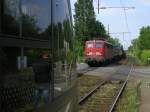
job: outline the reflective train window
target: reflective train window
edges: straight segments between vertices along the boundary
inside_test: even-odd
[[[27,109],[25,108],[27,105],[31,108],[35,107],[34,106],[34,99],[36,83],[35,82],[35,73],[33,69],[33,64],[37,61],[38,61],[41,54],[42,53],[44,52],[50,54],[50,52],[48,49],[26,48],[24,50],[24,54],[22,58],[21,56],[21,52],[20,48],[14,47],[3,47],[0,51],[2,58],[0,56],[1,67],[2,67],[0,71],[1,71],[2,74],[1,77],[3,80],[3,85],[1,89],[3,90],[1,94],[2,94],[3,97],[1,101],[2,105],[3,105],[2,110],[4,110],[4,112],[11,112],[14,108],[15,110],[13,111],[17,111],[20,112],[19,109],[24,108],[22,109]],[[51,73],[52,73],[52,71],[48,72]],[[42,77],[44,76],[39,77],[42,78]],[[42,103],[42,101],[39,102]]]
[[[93,43],[87,43],[87,48],[93,48]]]
[[[0,2],[0,34],[1,32],[1,24],[2,20],[1,22],[2,18],[2,0]]]
[[[73,66],[75,66],[74,64],[73,55],[74,57],[73,50],[73,42],[72,44],[73,36],[71,26],[71,20],[68,4],[68,0],[55,0],[57,1],[53,1],[53,17],[54,25],[53,29],[54,33],[54,39],[55,37],[54,43],[55,47],[54,48],[54,61],[55,65],[54,76],[54,83],[55,81],[54,87],[54,91],[55,97],[59,96],[62,93],[67,90],[71,87],[72,87],[74,81],[75,75],[73,75],[74,71]]]
[[[26,107],[26,105],[34,108],[33,103],[35,103],[34,99],[36,95],[37,89],[41,85],[35,82],[38,80],[40,84],[41,82],[46,80],[48,83],[43,87],[48,87],[50,94],[49,93],[51,103],[54,103],[55,98],[71,90],[75,88],[76,81],[75,62],[75,56],[73,52],[74,48],[73,40],[74,40],[72,25],[71,21],[72,21],[70,9],[69,0],[0,0],[0,24],[0,41],[0,76],[1,74],[0,83],[0,94],[0,102],[3,106],[2,109],[5,112],[12,112],[12,108],[14,112],[21,111],[18,109]],[[47,58],[47,60],[43,62],[40,57]],[[45,76],[40,74],[46,74]],[[70,94],[69,92],[66,93]],[[0,109],[1,112],[1,106]]]
[[[2,24],[3,34],[12,35],[14,35],[10,37],[19,36],[19,22],[20,24],[19,17],[20,19],[19,10],[19,6],[18,8],[19,4],[19,0],[1,0],[3,9],[2,10]]]
[[[48,40],[49,38],[48,34],[50,33],[51,29],[51,0],[22,0],[21,2],[22,6],[21,4],[22,16],[22,33],[23,33],[22,35],[27,38],[33,38],[37,39]]]
[[[102,48],[103,47],[102,43],[98,42],[96,42],[96,48]]]

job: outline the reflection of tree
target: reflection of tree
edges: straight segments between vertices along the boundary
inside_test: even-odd
[[[39,53],[37,49],[29,49],[25,50],[25,53],[28,58],[28,66],[32,65],[32,63],[36,60],[38,55],[39,55]]]
[[[72,41],[73,37],[72,36],[72,32],[69,20],[65,20],[63,23],[64,33],[65,40],[71,45],[72,45]]]
[[[48,40],[49,40],[51,44],[52,40],[52,24],[49,24],[47,29],[43,32],[40,34],[43,39]]]
[[[19,22],[15,20],[15,18],[10,15],[6,14],[4,14],[2,20],[2,29],[3,33],[7,34],[18,35],[19,33]]]
[[[34,18],[35,17],[33,17],[23,14],[22,17],[22,35],[25,36],[30,37],[34,37],[38,38],[35,36],[38,36],[38,33],[40,29],[37,27],[36,22]]]
[[[1,0],[2,12],[1,11],[2,15],[2,29],[3,33],[7,34],[18,35],[19,33],[19,20],[18,16],[19,18],[18,11],[18,1],[14,0]]]
[[[2,0],[0,0],[0,34],[1,32],[1,24],[2,20],[1,22],[2,18]]]
[[[107,31],[106,33],[105,27],[101,22],[97,21],[95,21],[94,27],[95,29],[93,33],[93,36],[96,37],[108,38]]]
[[[69,20],[64,20],[61,24],[61,22],[56,23],[58,24],[53,26],[54,38],[55,36],[54,43],[55,47],[53,48],[55,48],[55,52],[57,56],[58,59],[60,60],[64,60],[66,58],[67,50],[69,50],[70,45],[71,46],[70,44],[72,44],[72,39],[70,25]]]
[[[23,22],[20,22],[21,20],[18,18],[13,17],[11,14],[7,13],[7,14],[5,13],[3,17],[3,23],[2,21],[3,27],[3,33],[8,34],[15,35],[19,35],[19,29],[20,25],[18,24],[22,23],[22,34],[24,36],[29,36],[27,37],[36,36],[38,33],[39,29],[36,25],[36,23],[33,17],[31,17],[27,15],[22,15],[22,21]]]

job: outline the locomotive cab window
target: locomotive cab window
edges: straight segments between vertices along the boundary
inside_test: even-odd
[[[93,48],[93,44],[94,43],[91,42],[87,43],[87,48]]]
[[[96,48],[102,48],[103,47],[102,43],[98,42],[96,42]]]

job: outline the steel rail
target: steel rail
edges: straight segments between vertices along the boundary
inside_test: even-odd
[[[121,88],[114,97],[114,99],[112,103],[109,108],[108,112],[113,112],[114,108],[115,107],[118,100],[123,92],[125,88],[131,73],[133,69],[133,65],[131,65],[131,68],[126,79]]]
[[[84,101],[88,99],[94,92],[107,82],[107,80],[105,80],[99,84],[95,87],[88,93],[82,98],[79,100],[78,104],[82,105]]]

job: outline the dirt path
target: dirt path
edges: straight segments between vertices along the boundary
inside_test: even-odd
[[[138,112],[150,112],[150,89],[145,88],[141,88],[141,100],[140,111]]]
[[[140,70],[140,72],[138,67],[138,72],[133,72],[132,75],[132,79],[135,80],[141,80],[142,81],[141,90],[141,94],[140,95],[141,99],[140,103],[139,112],[150,112],[150,74],[146,74],[146,76],[144,72],[142,75],[143,70]],[[147,68],[147,70],[150,70],[150,68]]]

